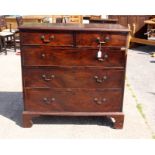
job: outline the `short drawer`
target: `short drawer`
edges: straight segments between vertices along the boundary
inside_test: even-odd
[[[121,51],[120,48],[108,48],[104,47],[102,50],[102,59],[97,59],[98,49],[74,48],[67,48],[69,49],[63,48],[58,49],[47,46],[38,46],[40,47],[34,46],[23,46],[21,50],[22,52],[22,62],[24,66],[95,66],[114,67],[124,67],[126,58],[125,60],[126,54],[125,56],[125,51]]]
[[[98,47],[100,42],[103,43],[100,45],[105,46],[126,46],[127,40],[127,34],[115,33],[110,33],[106,32],[102,33],[98,32],[80,32],[76,34],[76,45],[78,46],[87,47],[91,46],[89,47]]]
[[[23,68],[23,73],[24,87],[39,88],[122,88],[124,84],[124,70],[103,69],[95,68],[80,68],[75,67],[69,68],[51,67],[48,67],[44,68]]]
[[[106,90],[108,91],[102,90],[98,90],[78,89],[30,89],[26,89],[25,92],[25,110],[31,111],[52,112],[61,112],[65,111],[70,112],[112,112],[121,111],[122,97],[122,90]]]
[[[23,32],[19,35],[21,35],[21,42],[24,46],[25,44],[32,45],[42,45],[59,46],[73,46],[73,36],[71,32],[54,32],[48,31],[50,32]]]

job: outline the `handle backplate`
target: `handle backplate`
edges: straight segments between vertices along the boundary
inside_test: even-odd
[[[43,74],[42,77],[44,81],[50,81],[56,77],[54,76],[56,75],[52,74],[49,76],[48,76],[45,74]]]
[[[94,98],[94,102],[99,105],[103,104],[108,100],[106,98],[98,99],[99,98]]]
[[[43,101],[45,104],[50,104],[54,102],[55,100],[55,98],[51,97],[53,98],[49,98],[45,97],[44,96]]]
[[[45,36],[43,35],[39,38],[45,43],[50,43],[53,39],[54,41],[55,36],[53,35],[50,36],[49,39],[45,39]]]

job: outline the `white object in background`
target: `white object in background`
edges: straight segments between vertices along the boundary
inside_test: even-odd
[[[84,19],[83,22],[83,24],[89,24],[89,20]]]
[[[101,15],[101,18],[106,19],[108,19],[108,15]]]
[[[52,18],[49,18],[49,23],[52,23]]]
[[[148,40],[155,40],[155,37],[148,37]]]

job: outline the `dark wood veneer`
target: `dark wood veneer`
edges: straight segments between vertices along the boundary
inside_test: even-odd
[[[61,112],[65,111],[72,112],[116,112],[120,110],[121,101],[122,97],[121,89],[111,90],[106,90],[98,89],[94,90],[86,89],[73,89],[69,88],[67,89],[40,89],[42,90],[34,89],[26,89],[25,93],[26,97],[25,102],[26,103],[25,110],[28,111],[34,111],[51,112],[49,111],[57,112]],[[46,98],[47,100],[44,99]]]
[[[82,68],[76,67],[69,68],[63,67],[59,68],[55,67],[50,68],[50,67],[46,68],[25,68],[23,69],[23,73],[24,77],[23,78],[25,87],[38,88],[88,88],[120,88],[124,85],[123,81],[124,77],[123,78],[124,72],[124,70],[107,69],[94,67],[96,68],[85,67],[87,68],[81,67]]]
[[[38,44],[43,45],[60,46],[73,46],[73,34],[70,32],[62,32],[64,33],[56,32],[38,32],[40,33],[36,32],[35,33],[33,32],[29,32],[25,33],[21,33],[21,36],[22,44]],[[29,36],[31,36],[31,39],[29,39]]]
[[[95,66],[114,67],[123,67],[124,69],[125,63],[125,52],[120,50],[121,49],[111,49],[107,47],[102,47],[103,55],[107,54],[109,56],[103,61],[99,61],[96,57],[97,53],[99,49],[83,48],[60,48],[62,49],[57,48],[53,48],[49,46],[23,46],[21,50],[22,50],[23,54],[23,65],[26,66]]]
[[[88,24],[66,24],[62,23],[56,24],[58,23],[53,24],[47,23],[35,23],[37,24],[31,23],[25,23],[19,27],[21,33],[22,32],[27,32],[27,31],[31,32],[35,32],[39,30],[40,31],[62,31],[60,32],[69,31],[82,31],[89,32],[87,31],[100,32],[110,32],[123,33],[128,34],[129,30],[128,28],[123,26],[119,24]]]
[[[83,25],[59,24],[27,24],[19,27],[21,40],[21,52],[22,68],[23,84],[24,102],[23,123],[23,127],[32,127],[32,118],[42,115],[73,116],[107,116],[115,119],[114,128],[123,128],[124,115],[122,111],[125,74],[126,60],[126,52],[127,38],[129,30],[121,25],[115,24],[87,24]],[[102,54],[101,58],[97,58],[100,42],[102,42],[100,50]]]

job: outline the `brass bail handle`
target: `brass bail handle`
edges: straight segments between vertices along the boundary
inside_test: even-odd
[[[103,40],[102,42],[99,36],[98,38],[97,36],[96,41],[97,43],[102,44],[108,43],[110,41],[110,37],[108,36],[106,36]]]
[[[98,99],[99,98],[94,98],[94,102],[99,105],[103,104],[108,100],[106,98]]]
[[[42,77],[44,81],[50,81],[55,78],[55,75],[53,74],[51,74],[49,78],[44,74],[43,73]]]
[[[97,83],[101,83],[107,80],[108,77],[106,75],[100,78],[96,75],[95,74],[94,79],[95,79]]]
[[[96,40],[96,42],[100,44],[101,46],[101,44],[105,44],[106,42],[105,41],[101,41],[100,37],[97,37]]]
[[[45,97],[44,96],[43,101],[45,104],[50,104],[54,102],[55,100],[55,98],[54,97],[50,98]]]
[[[45,43],[50,43],[53,39],[54,41],[55,36],[53,35],[50,36],[49,39],[45,39],[45,36],[43,35],[39,38]]]

